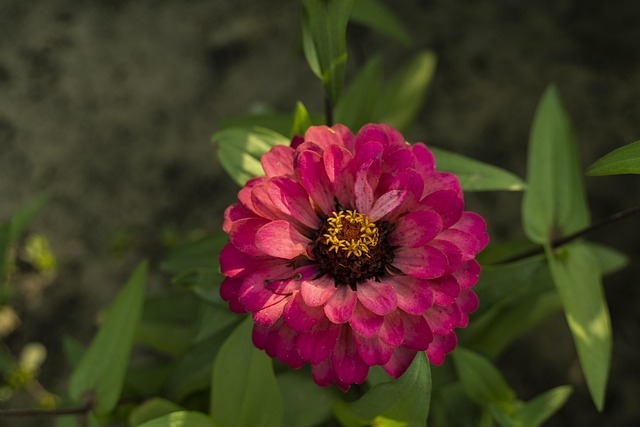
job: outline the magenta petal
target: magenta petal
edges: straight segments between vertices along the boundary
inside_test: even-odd
[[[385,316],[382,324],[378,333],[379,338],[392,347],[396,347],[400,345],[404,339],[404,328],[402,319],[400,314],[397,310],[391,312]]]
[[[470,234],[460,230],[452,228],[445,230],[438,236],[438,238],[452,243],[459,248],[462,256],[460,260],[465,261],[472,260],[481,249],[479,240]]]
[[[280,176],[292,176],[294,172],[293,167],[294,149],[284,145],[275,145],[261,157],[260,161],[267,177]]]
[[[357,290],[357,296],[362,305],[374,313],[380,315],[385,315],[394,310],[397,306],[397,300],[394,288],[391,284],[383,282],[377,282],[373,280],[368,280],[363,283],[358,285]]]
[[[455,304],[450,306],[439,306],[435,305],[425,312],[424,317],[430,326],[434,334],[443,335],[450,333],[459,324],[461,313],[459,308]]]
[[[286,259],[292,259],[298,256],[306,254],[306,250],[310,243],[309,239],[301,234],[288,222],[284,220],[275,220],[261,227],[256,233],[255,239],[257,247],[264,253],[274,257]]]
[[[433,294],[434,303],[441,306],[448,306],[453,304],[460,293],[460,286],[452,275],[448,275],[429,281]]]
[[[407,349],[403,347],[398,347],[393,349],[392,355],[390,359],[387,363],[383,365],[383,369],[393,378],[398,378],[406,371],[413,361],[417,352],[416,350]]]
[[[296,293],[294,297],[290,298],[284,310],[284,321],[290,328],[296,331],[303,331],[309,329],[314,326],[325,317],[323,309],[320,307],[311,307],[306,305],[300,293]]]
[[[412,275],[419,278],[429,279],[441,276],[446,270],[449,264],[446,256],[440,251],[430,246],[425,246],[417,248],[411,248],[401,247],[395,251],[396,258],[392,264],[406,274]]]
[[[384,318],[371,312],[360,303],[357,304],[349,323],[355,332],[365,337],[371,337],[377,334],[383,322]]]
[[[341,327],[326,320],[323,320],[307,331],[300,332],[298,336],[297,343],[299,354],[313,365],[315,365],[329,358],[334,349]]]
[[[458,283],[461,289],[469,288],[476,284],[478,280],[480,272],[480,266],[477,261],[473,260],[468,260],[470,261],[462,262],[461,264],[452,274]]]
[[[431,151],[422,143],[417,143],[411,146],[412,152],[415,159],[415,168],[418,172],[424,178],[430,177],[434,173],[435,167],[435,159]]]
[[[401,133],[385,124],[365,124],[359,131],[356,136],[355,145],[356,149],[361,149],[363,145],[368,142],[375,141],[387,147],[399,144],[405,144],[405,140]]]
[[[313,280],[304,280],[301,284],[300,293],[306,304],[313,307],[324,305],[337,289],[334,281],[328,274]]]
[[[354,311],[358,298],[356,293],[349,286],[341,285],[336,290],[324,306],[324,310],[327,317],[330,321],[337,324],[341,323],[345,323],[349,321]]]
[[[342,141],[339,135],[335,131],[330,128],[326,126],[311,126],[306,130],[304,137],[305,142],[311,142],[326,150],[329,146],[342,145]]]
[[[390,190],[378,198],[374,203],[368,215],[372,220],[377,221],[381,219],[399,207],[407,196],[408,192],[405,190]]]
[[[321,155],[310,151],[302,151],[296,159],[296,169],[298,177],[302,185],[323,213],[329,213],[333,211],[334,205],[333,195],[330,190],[330,185],[325,170]]]
[[[258,311],[254,312],[252,316],[255,323],[267,327],[271,326],[282,316],[284,308],[287,303],[287,297],[281,300]]]
[[[455,192],[458,196],[458,197],[462,198],[462,192],[459,181],[456,175],[449,173],[436,171],[428,178],[430,179],[425,180],[424,195],[430,194],[442,190],[449,190]]]
[[[242,280],[238,295],[238,299],[245,307],[249,311],[257,311],[269,305],[275,304],[283,299],[287,295],[279,295],[268,289],[265,284],[272,280],[276,280],[290,277],[293,272],[289,266],[283,263],[259,269]]]
[[[469,313],[477,309],[479,302],[477,295],[473,291],[469,289],[462,289],[455,302],[463,313]]]
[[[228,243],[223,248],[219,256],[221,270],[222,274],[228,277],[244,277],[265,265],[271,264],[274,262],[282,262],[271,258],[259,259],[238,250],[232,243]]]
[[[240,287],[242,283],[242,279],[229,278],[225,278],[222,282],[220,289],[220,294],[223,300],[229,302],[229,306],[231,311],[235,313],[245,313],[246,311],[245,307],[238,301],[238,295]]]
[[[347,384],[359,384],[365,381],[368,373],[369,367],[361,358],[356,347],[350,327],[343,326],[341,332],[331,359],[337,378],[341,381]]]
[[[249,255],[256,256],[263,256],[267,254],[256,246],[255,237],[258,230],[263,226],[269,222],[269,220],[258,218],[251,218],[240,220],[234,223],[229,234],[231,243],[239,250]]]
[[[391,359],[393,348],[386,344],[377,337],[376,336],[370,337],[364,337],[357,334],[353,334],[358,353],[364,362],[369,366],[386,364]]]
[[[437,236],[442,229],[442,222],[440,216],[432,211],[419,210],[408,214],[400,218],[396,222],[396,227],[389,237],[389,242],[395,246],[404,246],[413,248],[423,246]]]
[[[456,347],[457,343],[456,335],[453,332],[443,336],[441,335],[435,335],[432,343],[427,350],[426,353],[430,363],[436,365],[441,365],[444,361],[446,354],[450,352]]]
[[[254,324],[252,332],[252,341],[255,347],[265,350],[267,344],[268,338],[270,332],[270,328],[259,325]]]
[[[426,350],[431,342],[433,338],[432,330],[426,320],[421,316],[417,316],[406,314],[402,314],[402,318],[405,332],[404,336],[403,345],[407,348],[415,350]]]
[[[332,146],[324,151],[323,156],[325,171],[329,181],[332,192],[342,206],[354,206],[354,196],[353,192],[354,182],[354,178],[352,174],[348,172],[349,166],[352,160],[352,155],[347,150],[337,146]]]
[[[227,208],[224,213],[223,231],[229,234],[234,223],[242,219],[255,218],[256,216],[254,212],[248,209],[239,203],[235,203]]]
[[[439,190],[428,195],[421,200],[420,205],[424,208],[431,210],[438,214],[441,218],[442,222],[442,228],[446,229],[450,227],[458,221],[462,215],[464,207],[464,203],[462,199],[455,191],[449,190]]]
[[[461,264],[463,255],[461,249],[454,244],[446,240],[441,240],[439,235],[438,238],[429,243],[428,246],[436,249],[440,252],[444,254],[447,260],[445,270],[443,274],[450,274],[457,270]]]
[[[368,179],[368,169],[372,166],[373,162],[370,160],[362,165],[356,174],[356,179],[354,188],[355,202],[357,210],[364,215],[368,215],[374,202],[374,191]]]
[[[311,366],[312,377],[315,383],[320,386],[325,387],[329,386],[334,382],[335,378],[335,372],[332,365],[330,357],[320,363]]]
[[[265,349],[267,353],[272,357],[276,357],[282,362],[290,366],[291,368],[296,369],[304,365],[306,361],[299,355],[296,343],[297,339],[297,333],[289,328],[284,324],[280,324],[276,327],[272,328],[269,334]]]
[[[319,227],[320,221],[310,203],[309,195],[303,186],[294,180],[289,178],[279,177],[269,181],[267,189],[269,195],[274,205],[282,212],[300,222],[311,229],[315,229]]]
[[[398,307],[409,314],[420,315],[424,313],[432,304],[433,300],[431,288],[426,280],[417,278],[410,276],[394,276],[391,281],[397,297]]]
[[[465,252],[465,260],[471,259],[487,245],[488,241],[488,236],[486,232],[486,225],[483,219],[478,215],[472,212],[464,212],[459,221],[451,227],[451,231],[456,230],[465,233],[460,235],[465,237],[467,250]],[[445,238],[451,240],[457,245],[459,245],[460,237],[457,237],[457,240],[450,239],[447,237]]]

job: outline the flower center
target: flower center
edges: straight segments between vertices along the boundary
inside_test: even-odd
[[[317,233],[311,248],[320,271],[333,277],[336,285],[348,285],[355,290],[358,284],[372,278],[378,280],[385,272],[387,267],[394,259],[392,248],[385,239],[391,227],[385,222],[374,223],[371,219],[355,210],[342,210],[336,209],[326,220],[323,226]]]

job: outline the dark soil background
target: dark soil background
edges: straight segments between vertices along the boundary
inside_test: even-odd
[[[46,236],[59,262],[57,279],[34,295],[24,290],[17,308],[23,325],[5,341],[17,352],[27,342],[42,342],[50,352],[41,374],[42,383],[54,391],[62,388],[68,373],[62,354],[61,339],[67,334],[87,342],[94,330],[96,313],[110,301],[135,264],[146,256],[158,261],[168,234],[183,236],[194,230],[212,231],[220,227],[223,209],[233,201],[237,189],[218,167],[209,138],[218,128],[220,119],[266,106],[289,112],[300,99],[312,110],[322,111],[321,87],[307,67],[299,46],[299,3],[288,0],[130,1],[0,0],[0,220],[6,220],[17,208],[45,189],[52,193],[52,200],[30,230]],[[506,168],[524,177],[528,134],[535,106],[546,85],[554,81],[572,118],[584,167],[611,150],[640,138],[640,2],[580,0],[514,2],[506,0],[480,1],[401,1],[388,1],[416,39],[414,49],[431,48],[439,57],[438,71],[416,125],[405,135],[409,141],[421,140]],[[640,222],[636,217],[594,233],[590,238],[628,253],[631,265],[605,281],[614,330],[613,364],[605,411],[599,415],[588,398],[564,318],[559,314],[513,345],[498,362],[520,398],[527,399],[557,385],[572,384],[577,388],[569,402],[548,426],[631,426],[640,424],[639,322]],[[494,243],[522,236],[519,215],[521,194],[469,194],[468,207],[486,216]],[[640,179],[635,176],[586,178],[594,220],[639,203]],[[388,73],[413,52],[359,26],[349,29],[350,73],[373,53],[383,50]],[[49,425],[45,420],[2,422],[3,426]],[[166,277],[154,275],[151,287],[166,286]]]

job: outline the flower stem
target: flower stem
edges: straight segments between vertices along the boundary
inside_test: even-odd
[[[330,127],[333,125],[333,107],[328,97],[325,97],[325,113],[326,125]]]
[[[640,213],[640,206],[636,206],[611,215],[605,218],[571,234],[563,237],[551,240],[550,244],[551,248],[556,248],[564,245],[589,233],[630,216]],[[537,247],[530,250],[499,261],[492,265],[499,265],[506,264],[522,260],[534,256],[544,254],[544,247]]]

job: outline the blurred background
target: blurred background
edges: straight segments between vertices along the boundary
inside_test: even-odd
[[[300,6],[292,0],[93,1],[55,0],[0,0],[0,221],[6,221],[21,206],[46,190],[52,197],[29,230],[54,256],[49,274],[35,274],[28,263],[19,272],[13,327],[1,326],[4,341],[16,356],[28,342],[42,343],[48,352],[38,379],[52,392],[63,388],[69,372],[63,356],[62,341],[66,334],[87,343],[94,332],[98,313],[110,301],[138,261],[146,256],[156,263],[173,244],[220,228],[223,209],[234,201],[237,188],[218,166],[210,139],[224,117],[262,111],[292,112],[296,101],[302,100],[310,111],[322,112],[322,88],[306,65],[299,42]],[[537,101],[548,83],[555,83],[574,124],[583,167],[617,147],[640,139],[640,1],[573,0],[525,2],[448,0],[442,1],[387,1],[415,39],[408,49],[364,27],[351,25],[348,32],[349,66],[347,79],[375,53],[384,52],[385,72],[391,73],[420,48],[430,48],[438,55],[438,68],[423,109],[405,137],[455,151],[525,176],[528,133]],[[631,426],[640,423],[640,375],[639,370],[640,302],[640,222],[636,216],[588,236],[629,254],[630,266],[605,280],[614,333],[612,369],[604,413],[597,413],[586,390],[564,318],[558,314],[509,348],[497,362],[520,398],[527,399],[557,385],[572,384],[577,388],[567,404],[548,426]],[[468,209],[484,214],[494,243],[523,237],[520,222],[520,193],[475,193],[467,196]],[[637,176],[585,177],[594,221],[640,202],[640,180]],[[155,273],[150,288],[168,287],[168,277]],[[15,396],[10,406],[31,401]],[[12,425],[30,425],[24,419]],[[50,425],[40,419],[35,425]]]

